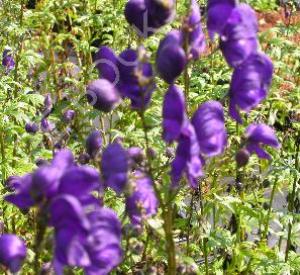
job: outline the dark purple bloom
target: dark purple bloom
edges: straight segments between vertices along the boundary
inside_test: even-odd
[[[239,114],[239,109],[248,112],[257,106],[266,96],[270,85],[272,80],[273,68],[272,61],[265,55],[261,53],[257,53],[250,56],[245,62],[235,69],[232,77],[230,89],[229,94],[230,98],[229,113],[232,118],[236,120],[240,123],[242,123],[242,120]]]
[[[112,49],[108,47],[104,46],[101,46],[95,56],[95,63],[96,67],[98,70],[101,78],[107,79],[107,80],[116,85],[118,83],[119,79],[119,74],[117,66],[117,57]]]
[[[55,127],[55,125],[53,123],[49,122],[50,121],[46,118],[42,118],[41,123],[41,128],[43,132],[51,132]]]
[[[81,153],[78,158],[78,162],[83,165],[89,163],[90,159],[90,155],[86,153]]]
[[[165,141],[169,143],[174,141],[178,139],[181,133],[181,130],[183,126],[186,116],[185,104],[185,100],[183,92],[178,86],[171,85],[165,95],[163,105],[163,137]]]
[[[102,137],[100,131],[95,130],[89,135],[86,141],[86,148],[87,152],[90,156],[90,157],[94,158],[97,154],[101,148],[102,144]]]
[[[263,124],[251,124],[251,125],[247,127],[245,134],[246,138],[246,148],[249,152],[251,154],[255,153],[257,154],[259,158],[271,159],[271,157],[263,148],[264,145],[269,146],[276,148],[279,148],[280,146],[275,133],[274,130],[267,125]]]
[[[187,121],[186,120],[186,124],[183,128],[179,139],[175,158],[172,163],[171,168],[171,179],[173,188],[177,188],[184,173],[185,173],[189,183],[192,188],[197,188],[198,184],[197,179],[203,175],[202,168],[204,162],[200,154],[200,150],[195,131],[194,126]]]
[[[21,177],[17,176],[10,176],[6,179],[5,183],[5,187],[10,191],[14,191],[17,187],[18,188],[22,182]]]
[[[52,103],[51,94],[47,94],[44,99],[44,107],[47,111],[48,110],[52,108]]]
[[[186,21],[186,26],[188,33],[189,52],[191,56],[194,60],[197,60],[200,56],[200,55],[205,49],[205,37],[202,29],[201,22],[201,17],[199,4],[195,1],[197,0],[192,0],[190,13]]]
[[[101,169],[103,177],[105,181],[105,185],[113,189],[116,193],[120,194],[124,189],[127,182],[128,160],[128,156],[126,151],[121,145],[117,143],[113,143],[108,146],[104,151],[102,156]]]
[[[157,29],[170,22],[171,22],[174,17],[175,13],[175,5],[174,0],[129,0],[126,5],[125,10],[125,17],[128,23],[134,26],[139,36],[146,38],[156,32]]]
[[[15,65],[15,62],[12,55],[10,50],[6,49],[7,50],[4,50],[2,57],[2,64],[6,69],[7,72],[9,72],[14,69]]]
[[[224,150],[227,143],[227,135],[225,127],[223,107],[219,102],[215,101],[209,101],[202,104],[194,114],[192,119],[192,123],[195,129],[197,136],[200,148],[201,154],[211,157],[221,154]]]
[[[16,273],[19,271],[26,256],[26,247],[23,240],[16,236],[11,234],[5,234],[0,236],[0,264],[1,264],[7,267],[12,273]]]
[[[128,158],[135,163],[140,163],[142,162],[144,158],[144,154],[143,150],[139,147],[129,147],[131,148],[127,149]]]
[[[256,52],[258,47],[257,33],[258,29],[257,21],[255,12],[249,5],[245,4],[240,4],[233,10],[222,33],[220,41],[220,48],[228,64],[233,67],[236,67],[245,61],[251,54]]]
[[[157,70],[161,78],[170,84],[174,82],[176,78],[180,76],[184,69],[187,62],[187,58],[184,50],[182,46],[183,44],[183,40],[182,33],[177,30],[173,30],[167,34],[165,38],[161,41],[157,52],[156,59],[156,64]]]
[[[74,119],[75,115],[75,111],[70,109],[66,110],[63,114],[63,119],[65,123],[69,123]]]
[[[234,0],[209,0],[208,3],[207,22],[207,26],[210,38],[213,39],[215,33],[217,33],[221,35],[225,26],[227,22],[227,21],[236,5]]]
[[[141,225],[142,221],[151,216],[157,214],[158,203],[153,186],[151,179],[146,175],[141,172],[137,171],[135,174],[135,180],[132,184],[133,189],[131,194],[126,198],[126,210],[133,225]]]
[[[145,52],[144,48],[140,47],[137,51],[130,49],[124,50],[120,55],[118,61],[118,67],[120,75],[120,81],[118,84],[119,91],[123,97],[128,97],[131,101],[131,105],[133,109],[144,110],[148,106],[150,102],[151,96],[155,88],[155,85],[153,81],[153,72],[151,64],[141,59],[145,59]]]
[[[34,134],[39,130],[39,128],[37,124],[33,122],[33,123],[28,122],[28,123],[25,124],[25,130],[27,133]]]
[[[101,111],[105,112],[109,112],[113,110],[119,102],[120,98],[117,90],[112,83],[105,79],[99,79],[90,83],[87,88],[87,99],[90,104],[95,108]]]

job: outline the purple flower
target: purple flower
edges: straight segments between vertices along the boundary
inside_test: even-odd
[[[18,237],[14,235],[10,234],[5,234],[0,236],[0,264],[4,265],[5,266],[13,273],[17,273],[20,269],[23,262],[26,256],[26,247],[23,241]]]
[[[52,107],[52,103],[51,94],[47,94],[44,99],[44,107],[46,110],[50,110]]]
[[[227,135],[224,122],[224,117],[223,106],[219,102],[215,101],[209,101],[202,104],[194,114],[192,119],[192,123],[195,129],[200,148],[201,154],[211,157],[221,154],[224,150],[227,143]]]
[[[129,160],[134,163],[140,163],[142,162],[144,158],[144,154],[142,149],[139,147],[129,147],[131,148],[127,149],[127,152]]]
[[[102,78],[106,79],[112,83],[116,85],[119,80],[119,73],[117,67],[117,57],[112,49],[108,47],[104,46],[101,46],[95,56],[95,63],[101,77]]]
[[[128,160],[128,156],[126,151],[121,145],[117,143],[113,143],[108,146],[104,151],[102,155],[101,169],[103,177],[105,181],[106,186],[112,188],[119,195],[124,189],[127,182]]]
[[[190,13],[187,19],[186,20],[186,27],[188,30],[188,34],[189,52],[191,56],[194,60],[197,60],[200,56],[200,55],[205,49],[205,37],[202,29],[201,22],[201,17],[199,4],[195,1],[197,0],[192,0]]]
[[[200,150],[195,131],[194,126],[187,121],[186,120],[186,124],[182,130],[178,143],[175,159],[173,161],[171,167],[171,174],[172,188],[177,188],[184,173],[185,173],[189,183],[192,188],[197,188],[198,184],[197,179],[203,175],[202,168],[204,162],[200,154]]]
[[[208,8],[207,17],[207,26],[210,38],[213,39],[215,33],[217,33],[221,35],[225,26],[227,22],[227,21],[236,5],[234,0],[209,0],[207,10]]]
[[[43,132],[51,132],[55,127],[55,125],[53,123],[49,122],[50,121],[46,118],[42,118],[41,123],[41,128]]]
[[[142,221],[151,216],[157,214],[158,203],[153,186],[153,184],[150,178],[141,172],[137,171],[135,174],[135,180],[132,184],[133,189],[131,194],[126,198],[126,210],[133,225],[141,225]]]
[[[81,153],[78,158],[78,162],[83,165],[89,163],[90,159],[90,155],[86,153]]]
[[[120,75],[120,81],[118,84],[119,91],[123,97],[128,97],[131,101],[131,105],[133,109],[143,110],[149,105],[152,94],[155,88],[155,85],[153,81],[153,72],[151,64],[145,61],[145,52],[144,48],[140,47],[137,51],[130,49],[123,51],[120,55],[118,61],[118,67]]]
[[[96,131],[96,130],[90,134],[86,140],[86,149],[88,154],[89,154],[91,158],[95,158],[95,157],[101,148],[102,144],[102,137],[100,131]]]
[[[105,112],[109,112],[113,110],[119,102],[120,98],[117,90],[112,83],[105,79],[100,79],[93,81],[88,85],[87,90],[87,99],[90,104],[95,108],[101,111]]]
[[[2,56],[2,65],[5,67],[7,72],[9,72],[14,69],[15,65],[15,62],[11,53],[11,50],[5,49]]]
[[[240,4],[233,10],[222,33],[220,41],[220,48],[228,64],[233,67],[236,67],[245,61],[251,54],[256,52],[258,47],[257,33],[258,29],[256,14],[250,6],[246,4]]]
[[[75,117],[75,111],[70,109],[66,110],[63,114],[63,119],[65,123],[70,123]]]
[[[156,59],[156,64],[157,70],[161,78],[167,82],[167,83],[172,84],[175,80],[183,71],[187,62],[186,54],[182,46],[183,42],[183,38],[181,32],[177,30],[173,30],[167,34],[165,38],[161,41],[157,52]]]
[[[39,130],[39,128],[37,124],[33,122],[33,123],[28,122],[28,123],[25,124],[25,130],[27,133],[34,134]]]
[[[246,148],[250,154],[256,153],[257,154],[259,158],[271,159],[271,157],[263,148],[264,144],[275,148],[279,148],[280,146],[275,133],[274,130],[267,125],[263,124],[252,124],[247,127],[245,134],[246,138]]]
[[[178,86],[171,85],[165,95],[163,105],[163,139],[169,143],[174,141],[178,139],[181,133],[182,128],[186,117],[185,111],[185,100],[183,92]]]
[[[248,113],[260,103],[266,96],[270,85],[272,80],[273,68],[272,61],[265,55],[261,53],[257,53],[250,56],[245,62],[235,69],[232,77],[229,95],[230,96],[229,113],[232,118],[236,120],[240,123],[242,123],[242,120],[239,114],[239,109],[244,111]]]
[[[129,0],[126,5],[125,10],[125,17],[129,24],[134,26],[139,36],[146,38],[156,32],[157,29],[170,22],[171,22],[174,17],[175,13],[175,5],[174,0]]]

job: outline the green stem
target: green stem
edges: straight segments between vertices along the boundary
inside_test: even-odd
[[[188,221],[187,225],[188,225],[187,233],[186,246],[187,246],[186,251],[187,256],[189,256],[190,252],[190,237],[191,227],[191,223],[193,211],[194,198],[195,196],[194,197],[194,193],[193,191],[191,201],[189,207],[189,214]]]
[[[291,213],[295,212],[294,211],[294,206],[296,193],[297,181],[297,175],[295,175],[294,181],[293,183],[292,192],[288,197],[288,211]],[[293,221],[290,221],[288,227],[288,231],[287,244],[285,254],[285,262],[287,262],[288,258],[288,254],[290,249],[291,243],[291,235],[293,223]],[[295,169],[298,170],[299,168],[299,159],[300,135],[298,135],[298,136],[296,139],[296,148],[295,165]]]

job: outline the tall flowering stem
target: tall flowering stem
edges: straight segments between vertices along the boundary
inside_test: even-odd
[[[288,211],[291,213],[295,212],[294,211],[295,199],[296,195],[297,181],[298,183],[297,175],[295,175],[294,181],[293,183],[292,192],[288,197]],[[288,258],[288,256],[291,244],[291,235],[293,223],[293,221],[290,221],[288,227],[288,231],[287,244],[285,254],[285,262],[287,262]],[[299,168],[299,161],[300,141],[300,136],[299,134],[296,140],[296,148],[295,165],[295,169],[298,170]]]

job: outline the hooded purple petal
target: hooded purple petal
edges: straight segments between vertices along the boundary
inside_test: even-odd
[[[178,139],[180,135],[182,127],[183,126],[186,114],[185,113],[185,100],[183,92],[178,86],[171,85],[165,95],[163,105],[163,137],[165,141],[169,143],[174,141]]]
[[[100,149],[102,145],[102,137],[100,132],[95,130],[89,135],[86,141],[86,149],[88,154],[93,158],[96,156]]]
[[[219,102],[215,101],[209,101],[202,104],[198,109],[193,116],[192,121],[194,127],[196,132],[199,144],[201,153],[205,155],[210,157],[215,156],[221,154],[224,150],[227,143],[227,135],[225,127],[223,107]]]
[[[12,273],[16,273],[19,271],[26,256],[26,247],[23,240],[16,236],[11,234],[5,234],[0,236],[0,264],[1,264],[7,267]]]

